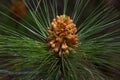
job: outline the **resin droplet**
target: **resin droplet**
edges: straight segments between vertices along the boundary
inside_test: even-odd
[[[77,30],[76,26],[72,21],[69,16],[64,17],[61,15],[62,16],[58,16],[54,19],[53,20],[51,24],[51,29],[49,26],[48,31],[48,32],[50,35],[47,39],[49,43],[50,47],[50,49],[56,53],[58,53],[59,58],[60,57],[64,54],[68,54],[70,51],[75,49],[76,47],[77,49],[78,39],[78,35],[76,35]]]

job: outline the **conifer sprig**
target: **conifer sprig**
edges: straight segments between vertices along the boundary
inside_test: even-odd
[[[4,80],[7,75],[13,76],[12,80],[69,80],[114,80],[112,74],[120,74],[119,67],[120,69],[120,58],[119,60],[120,54],[120,44],[119,39],[120,39],[119,35],[120,29],[116,26],[120,26],[120,15],[118,11],[110,4],[111,0],[108,3],[104,0],[99,1],[98,5],[92,8],[91,6],[93,0],[78,0],[72,1],[72,5],[70,0],[23,0],[24,3],[28,11],[27,12],[25,17],[18,20],[6,13],[0,11],[0,13],[6,20],[0,22],[0,79]],[[58,16],[59,18],[61,14],[62,16],[61,21],[53,20]],[[66,20],[68,17],[72,18],[68,20],[72,23],[67,24]],[[5,8],[10,14],[12,11],[7,8]],[[57,42],[59,37],[62,41],[62,42]],[[62,7],[59,7],[60,3],[63,3]],[[78,47],[71,49],[74,45]],[[70,54],[66,56],[66,51]],[[19,15],[12,12],[14,14],[17,16],[21,16]],[[65,35],[60,36],[63,32]],[[51,48],[51,45],[53,46],[54,43],[54,48]],[[57,46],[58,50],[54,51]],[[61,52],[60,55],[62,56],[58,56],[59,52]],[[74,37],[73,41],[70,37]],[[72,27],[75,31],[71,29]],[[64,46],[63,42],[65,42]],[[50,38],[50,40],[47,39]],[[74,42],[77,41],[77,43]]]

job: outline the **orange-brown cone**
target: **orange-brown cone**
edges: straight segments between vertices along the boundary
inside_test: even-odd
[[[22,0],[17,1],[13,2],[10,9],[11,9],[11,17],[17,20],[21,20],[21,17],[22,19],[25,15],[27,10]]]
[[[51,29],[49,26],[48,32],[50,35],[47,39],[49,43],[51,50],[55,52],[56,54],[57,52],[60,58],[64,52],[65,55],[66,53],[67,55],[72,48],[72,50],[76,48],[77,48],[78,40],[78,35],[76,35],[77,30],[76,26],[72,21],[69,16],[65,17],[64,18],[61,14],[61,16],[57,16],[57,18],[53,19],[52,23],[51,24]]]

